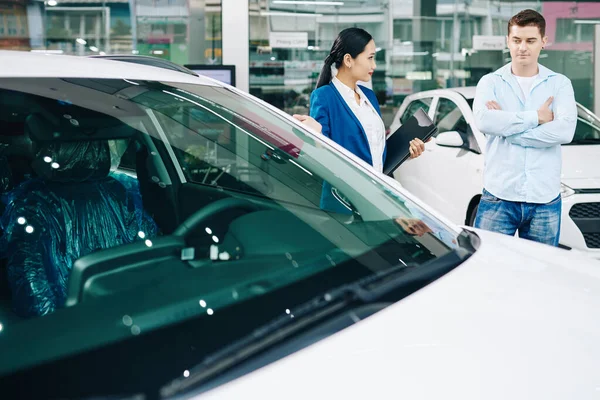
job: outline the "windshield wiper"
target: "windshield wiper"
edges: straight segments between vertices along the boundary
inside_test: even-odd
[[[352,283],[343,285],[314,298],[269,323],[260,327],[241,339],[205,358],[200,364],[189,370],[189,376],[177,378],[162,388],[160,393],[163,398],[172,396],[204,383],[220,374],[326,318],[333,316],[352,305],[357,305],[371,303],[398,289],[419,283],[425,285],[447,273],[463,262],[473,253],[474,249],[470,244],[472,233],[465,231],[459,236],[459,242],[467,243],[465,247],[458,248],[443,256],[421,265],[412,264],[396,266],[384,271],[376,273]]]

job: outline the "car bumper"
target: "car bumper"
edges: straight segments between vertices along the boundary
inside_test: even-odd
[[[560,240],[560,244],[566,247],[583,251],[594,258],[600,259],[600,190],[599,193],[577,193],[562,199],[562,215]]]

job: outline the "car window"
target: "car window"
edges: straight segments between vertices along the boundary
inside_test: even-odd
[[[600,144],[600,119],[594,114],[581,107],[577,106],[578,114],[576,128],[572,144]]]
[[[134,377],[153,376],[152,384],[162,384],[211,353],[303,303],[334,288],[396,268],[418,269],[446,256],[453,256],[459,244],[459,229],[447,226],[413,200],[384,184],[371,172],[334,150],[324,138],[312,136],[302,127],[255,101],[225,87],[124,79],[95,79],[13,78],[0,80],[0,140],[5,144],[6,166],[17,178],[1,196],[6,207],[0,219],[0,260],[6,285],[0,285],[0,378],[17,370],[41,366],[34,372],[50,383],[52,371],[70,375],[79,384],[68,397],[53,386],[35,386],[45,397],[62,398],[134,393],[150,383]],[[113,372],[128,383],[126,393],[122,387],[101,386],[85,374],[89,361],[112,364]],[[424,274],[424,278],[386,299],[386,305],[397,301],[436,279]]]
[[[428,114],[432,99],[433,98],[424,98],[422,99],[418,99],[413,101],[409,104],[400,118],[400,124],[404,124],[407,119],[414,115],[417,110],[421,108]]]
[[[194,98],[192,102],[175,102],[170,109],[164,107],[160,110],[159,119],[167,131],[178,133],[170,136],[178,160],[188,180],[198,184],[238,191],[252,195],[258,195],[297,204],[310,205],[319,208],[323,184],[323,179],[299,165],[296,161],[301,144],[288,142],[281,138],[277,148],[270,144],[270,131],[278,129],[272,119],[258,108],[251,110],[241,107],[236,113],[202,99]],[[226,96],[222,96],[224,101],[228,100]]]
[[[113,169],[121,172],[134,173],[136,169],[136,153],[139,145],[136,140],[110,140],[108,141],[111,153],[111,164]]]
[[[468,129],[468,125],[465,118],[460,109],[453,101],[445,98],[440,98],[434,118],[434,122],[438,128],[438,134],[443,132],[452,131],[456,131],[462,134],[467,134]]]

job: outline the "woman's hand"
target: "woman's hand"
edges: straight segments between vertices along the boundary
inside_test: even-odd
[[[312,129],[319,133],[323,132],[322,131],[322,127],[321,124],[311,117],[307,115],[302,115],[294,114],[293,117]]]
[[[423,141],[418,138],[416,138],[411,141],[410,142],[410,149],[409,147],[410,154],[410,158],[413,159],[418,157],[423,153],[425,149],[425,145]]]
[[[432,231],[430,227],[425,224],[422,220],[415,218],[396,218],[395,221],[404,231],[410,235],[416,236],[420,237],[427,233],[431,233]]]

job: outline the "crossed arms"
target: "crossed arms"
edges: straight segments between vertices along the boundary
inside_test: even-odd
[[[510,144],[526,147],[545,148],[571,142],[574,134],[577,118],[577,109],[572,86],[569,80],[565,80],[555,97],[551,97],[536,111],[511,112],[502,110],[496,97],[491,77],[485,76],[480,81],[477,88],[474,104],[474,113],[476,126],[486,135],[505,137]],[[554,113],[549,107],[553,103]]]

